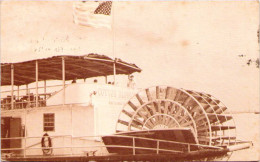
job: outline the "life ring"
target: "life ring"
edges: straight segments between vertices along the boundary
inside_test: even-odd
[[[51,155],[53,151],[52,146],[52,141],[50,137],[47,133],[45,133],[42,138],[41,141],[42,150],[44,155]],[[45,143],[47,137],[48,143],[46,146]]]

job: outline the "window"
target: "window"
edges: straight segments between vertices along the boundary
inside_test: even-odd
[[[54,113],[45,113],[47,114],[43,114],[43,119],[44,123],[43,128],[44,126],[44,131],[54,131],[55,129],[54,130],[55,126],[54,128],[55,124],[54,126],[55,122],[54,124],[55,118],[55,117]]]

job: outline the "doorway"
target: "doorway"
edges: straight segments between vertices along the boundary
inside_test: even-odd
[[[6,117],[2,117],[1,120],[1,146],[2,149],[13,148],[21,148],[22,146],[22,139],[5,139],[7,140],[2,139],[3,138],[9,138],[18,137],[22,137],[22,133],[21,118]],[[5,150],[7,151],[2,151],[2,153],[11,153],[18,154],[22,153],[22,150]]]

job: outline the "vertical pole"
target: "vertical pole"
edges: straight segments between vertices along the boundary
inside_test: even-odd
[[[11,109],[15,108],[14,107],[14,101],[13,97],[14,95],[13,96],[14,90],[14,67],[12,63],[11,66]]]
[[[135,155],[135,138],[133,136],[133,155]]]
[[[115,60],[115,28],[114,30],[115,24],[114,26],[115,19],[114,21],[115,17],[114,19],[115,15],[114,17],[115,13],[114,15],[115,9],[114,10],[115,6],[114,8],[115,2],[112,2],[112,6],[111,10],[112,16],[112,26],[113,40],[113,48],[112,46],[113,52],[112,50],[113,54]]]
[[[28,89],[28,84],[26,84],[26,92],[27,94],[25,95],[28,95],[29,87]]]
[[[36,62],[35,67],[35,72],[36,76],[35,74],[36,80],[36,108],[38,108],[38,62],[36,59],[36,61],[35,64]]]
[[[24,148],[23,146],[24,150],[24,154],[23,152],[24,159],[26,156],[26,137],[22,138],[24,139]]]
[[[19,86],[17,86],[17,98],[19,101]]]
[[[17,103],[18,108],[23,108],[21,107],[22,103],[20,103],[19,94],[19,86],[17,86],[17,95],[18,105]]]
[[[63,56],[62,59],[62,73],[63,87],[63,105],[65,105],[65,60]]]
[[[24,131],[25,133],[24,133],[25,144],[24,145],[25,150],[24,150],[24,158],[26,156],[26,147],[27,147],[27,144],[26,144],[27,143],[26,138],[27,138],[27,131],[26,130],[27,129],[27,110],[25,109],[24,113],[25,112],[25,121],[24,121],[24,125],[25,127],[24,127]],[[28,86],[28,85],[27,85]],[[28,87],[27,88],[28,88]]]
[[[157,154],[159,154],[159,140],[157,140]]]
[[[188,152],[190,152],[190,144],[188,144]]]
[[[47,96],[46,98],[46,92],[47,94],[46,89],[46,80],[44,80],[44,98],[46,101]]]
[[[116,82],[116,61],[115,46],[115,24],[114,26],[115,20],[115,2],[112,2],[112,9],[111,7],[112,15],[112,25],[113,39],[113,52],[114,58],[113,69],[114,75],[113,73],[114,85]]]
[[[107,84],[108,83],[107,80],[107,76],[105,76],[105,83]]]
[[[113,65],[113,70],[114,74],[113,72],[114,81],[114,85],[116,81],[116,60],[115,58]]]
[[[26,91],[27,101],[27,105],[26,103],[25,108],[28,108],[26,107],[30,105],[30,101],[29,90],[28,84],[26,84]]]
[[[70,136],[71,138],[71,142],[70,140],[71,144],[70,151],[71,151],[71,155],[73,155],[73,140],[72,142],[73,138],[72,140],[72,135]]]
[[[71,144],[70,142],[71,148],[71,155],[73,155],[73,127],[74,129],[73,124],[73,112],[72,105],[70,105],[71,111],[71,142],[70,140]]]

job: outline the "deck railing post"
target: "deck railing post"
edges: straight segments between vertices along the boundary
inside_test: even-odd
[[[135,155],[135,138],[133,136],[133,155]]]
[[[35,65],[36,69],[35,67],[35,72],[36,76],[35,74],[36,82],[36,108],[38,108],[38,62],[36,59],[36,63],[35,61],[36,64]]]
[[[23,155],[25,159],[26,156],[26,137],[24,137],[24,152]]]
[[[20,96],[19,91],[19,86],[17,86],[17,98],[19,101],[19,94]]]
[[[71,138],[71,148],[70,146],[71,150],[70,148],[71,152],[71,155],[73,155],[73,148],[72,135],[70,136]]]
[[[66,58],[62,57],[62,74],[63,88],[63,105],[65,105],[65,59]]]
[[[46,96],[47,91],[46,90],[46,80],[44,80],[44,99],[46,100],[47,97]]]
[[[11,65],[11,109],[14,109],[14,94],[13,96],[14,92],[14,67],[12,63]]]
[[[190,144],[188,144],[188,152],[190,152]]]
[[[156,149],[158,155],[159,153],[159,140],[157,140],[157,151]]]

